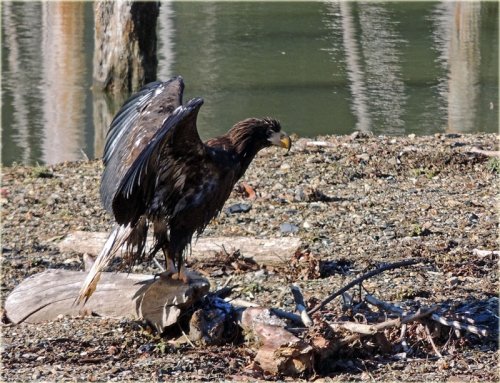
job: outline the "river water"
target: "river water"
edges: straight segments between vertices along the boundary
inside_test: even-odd
[[[201,136],[206,138],[223,133],[236,121],[252,116],[271,116],[279,119],[287,132],[309,137],[325,134],[345,134],[358,130],[384,135],[490,132],[498,132],[498,2],[486,2],[175,2],[162,2],[159,20],[159,59],[158,78],[165,79],[181,73],[186,83],[185,99],[201,95],[205,100],[197,122]],[[119,105],[92,94],[93,22],[92,2],[2,2],[2,163],[48,164],[101,156],[107,126]]]

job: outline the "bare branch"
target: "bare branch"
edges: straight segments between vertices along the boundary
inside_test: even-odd
[[[351,288],[355,286],[365,280],[372,277],[385,271],[416,264],[423,261],[420,259],[411,259],[402,261],[384,265],[361,276],[357,278],[345,286],[334,293],[327,297],[323,300],[316,306],[307,312],[310,316],[314,313],[319,310],[335,298]]]

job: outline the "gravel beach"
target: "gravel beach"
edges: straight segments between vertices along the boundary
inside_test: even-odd
[[[415,343],[412,357],[398,360],[393,353],[356,353],[329,361],[330,365],[302,378],[316,381],[377,380],[471,382],[498,381],[498,206],[500,162],[498,157],[484,155],[473,150],[498,151],[498,136],[493,134],[439,134],[431,136],[377,137],[360,132],[347,136],[330,136],[296,140],[289,154],[273,148],[262,150],[243,178],[255,191],[257,198],[250,200],[241,185],[237,185],[226,205],[246,204],[244,211],[224,211],[206,229],[202,236],[255,236],[261,238],[298,237],[302,240],[301,255],[290,254],[280,267],[238,269],[221,267],[220,259],[208,259],[202,263],[188,262],[188,266],[208,277],[214,290],[233,275],[234,293],[249,301],[293,311],[294,305],[289,289],[291,283],[299,283],[307,302],[317,301],[378,264],[422,256],[427,263],[383,273],[365,282],[362,286],[384,301],[411,304],[456,306],[467,302],[491,313],[484,325],[490,329],[488,337],[480,338],[470,334],[446,343],[446,336],[436,346],[442,350],[442,358],[437,357],[429,345]],[[3,311],[1,381],[136,381],[279,380],[283,378],[260,374],[250,367],[255,353],[246,343],[193,347],[189,344],[177,344],[152,332],[141,323],[92,317],[78,318],[62,317],[53,323],[10,325]],[[83,270],[82,254],[76,252],[61,253],[56,243],[73,231],[109,231],[113,220],[101,207],[98,193],[102,163],[94,160],[37,167],[14,166],[3,168],[0,202],[2,206],[2,305],[9,293],[26,278],[49,268]],[[134,267],[132,272],[157,273],[154,265],[142,264]],[[341,305],[337,299],[330,307]]]

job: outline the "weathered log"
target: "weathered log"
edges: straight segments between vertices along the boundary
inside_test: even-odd
[[[214,255],[224,249],[229,252],[239,249],[242,254],[247,257],[252,257],[257,263],[265,265],[278,265],[286,263],[295,252],[301,246],[301,240],[295,237],[275,238],[235,237],[212,237],[210,238],[200,238],[196,241],[193,241],[192,250],[188,260],[193,260],[205,258]],[[108,237],[109,233],[99,232],[92,232],[76,231],[67,235],[58,245],[60,252],[77,252],[82,254],[97,255],[101,250]],[[151,245],[151,240],[148,238],[147,246]]]
[[[109,273],[102,273],[101,280],[96,290],[84,306],[77,306],[73,304],[87,273],[57,269],[50,269],[29,277],[14,289],[5,302],[6,315],[10,321],[17,324],[22,322],[35,323],[54,320],[61,315],[83,315],[92,313],[99,316],[117,318],[144,319],[151,323],[159,332],[176,322],[182,310],[187,308],[208,292],[209,288],[209,282],[192,271],[188,271],[191,281],[187,285],[175,280],[167,280],[143,274]]]

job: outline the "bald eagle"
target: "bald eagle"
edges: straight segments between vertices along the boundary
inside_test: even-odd
[[[184,84],[182,77],[174,77],[168,81],[150,83],[127,100],[112,121],[107,136],[103,158],[105,167],[102,177],[100,189],[102,203],[105,209],[112,213],[116,221],[115,227],[88,274],[77,299],[78,303],[87,300],[95,289],[101,272],[110,262],[122,246],[126,246],[125,258],[129,264],[154,256],[160,249],[164,253],[166,270],[163,276],[188,282],[183,263],[183,256],[195,233],[200,235],[209,222],[219,213],[237,181],[242,177],[254,157],[261,149],[274,145],[290,149],[292,140],[281,129],[280,122],[271,118],[249,118],[237,123],[224,135],[202,142],[197,131],[196,120],[204,99],[195,97],[182,106]],[[149,252],[145,251],[147,233],[151,228],[153,233],[154,242]]]

